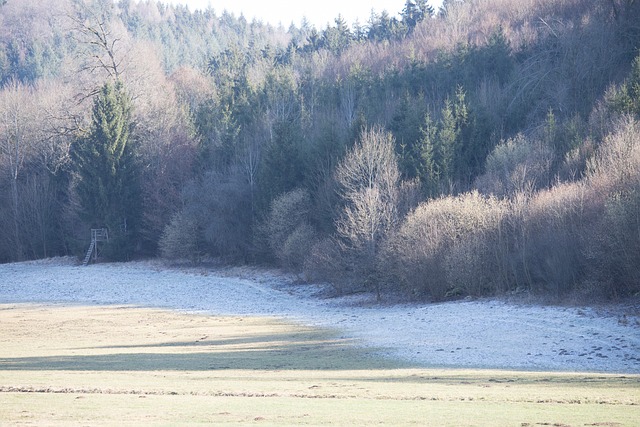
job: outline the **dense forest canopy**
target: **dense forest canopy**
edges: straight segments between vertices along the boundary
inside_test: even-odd
[[[424,0],[399,1],[397,15],[374,12],[366,23],[349,25],[336,11],[336,21],[322,29],[307,24],[277,28],[210,8],[201,12],[151,1],[11,0],[0,2],[0,259],[6,262],[60,255],[83,255],[88,248],[91,228],[107,227],[111,238],[103,255],[115,261],[157,255],[174,260],[272,263],[333,284],[338,292],[371,291],[431,299],[521,291],[592,297],[619,297],[640,293],[640,41],[640,4],[634,0],[445,0],[437,11]]]

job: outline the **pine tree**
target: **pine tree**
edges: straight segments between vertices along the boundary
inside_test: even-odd
[[[622,114],[635,115],[636,117],[640,117],[640,55],[633,60],[632,69],[629,76],[621,86],[617,89],[612,90],[608,97],[609,106],[612,111]]]
[[[136,225],[140,212],[140,206],[136,165],[130,133],[132,129],[130,100],[120,80],[113,83],[108,82],[103,85],[94,101],[91,128],[87,136],[78,140],[74,145],[73,154],[77,171],[76,189],[80,204],[80,217],[92,228],[107,227],[112,242],[109,246],[111,256],[116,259],[127,259],[131,254]]]
[[[420,128],[421,134],[420,144],[421,168],[419,176],[425,191],[428,196],[435,196],[438,194],[440,175],[438,164],[438,153],[437,138],[438,128],[436,123],[434,123],[429,113],[427,113],[424,120],[424,126]]]
[[[428,5],[426,0],[407,0],[401,14],[403,23],[406,25],[409,31],[413,30],[419,22],[423,21],[425,18],[433,16],[434,10],[431,6]]]
[[[456,113],[454,107],[449,99],[446,99],[442,112],[440,127],[438,134],[439,144],[439,159],[440,179],[444,181],[451,181],[454,179],[455,165],[457,158],[459,129],[456,118]]]

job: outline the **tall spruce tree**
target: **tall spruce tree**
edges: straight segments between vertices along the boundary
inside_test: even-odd
[[[131,102],[121,81],[116,79],[115,83],[108,82],[103,85],[94,101],[91,128],[87,136],[76,141],[73,152],[78,177],[76,189],[80,204],[80,217],[91,228],[108,228],[111,242],[107,246],[108,256],[114,259],[122,260],[130,258],[135,241],[135,230],[140,214],[140,199],[137,169],[131,136]]]
[[[424,120],[424,125],[420,128],[421,138],[419,142],[420,146],[420,160],[421,160],[419,177],[422,183],[426,195],[433,198],[439,194],[440,178],[439,149],[437,137],[438,129],[437,123],[433,121],[428,111]]]

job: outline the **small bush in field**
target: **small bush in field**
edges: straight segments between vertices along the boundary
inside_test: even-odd
[[[279,251],[281,259],[287,266],[298,271],[303,269],[305,260],[309,254],[316,237],[316,233],[312,226],[307,223],[302,223],[289,234],[281,250]]]
[[[390,240],[385,250],[384,257],[393,271],[393,275],[410,295],[430,297],[437,300],[450,296],[465,294],[483,294],[493,291],[504,267],[499,252],[501,248],[501,225],[507,210],[507,204],[495,198],[483,196],[476,192],[454,197],[447,197],[422,204],[414,212],[409,215],[398,231]]]
[[[199,257],[199,232],[197,222],[183,213],[179,213],[174,216],[171,221],[165,228],[159,242],[160,250],[162,257],[169,260],[189,260],[195,264]]]
[[[315,233],[308,221],[311,203],[309,193],[301,188],[285,193],[273,200],[265,226],[269,246],[275,256],[282,265],[289,268],[301,269],[305,258],[309,253],[314,242]]]
[[[309,257],[305,260],[304,271],[306,276],[309,280],[317,282],[322,281],[330,283],[340,295],[352,290],[349,281],[347,254],[341,250],[341,246],[337,240],[333,238],[325,238],[315,243],[311,249]]]

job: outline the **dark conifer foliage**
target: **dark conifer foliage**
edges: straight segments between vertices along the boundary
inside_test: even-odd
[[[112,241],[112,257],[125,259],[131,256],[140,216],[140,195],[134,142],[131,135],[132,125],[131,101],[121,81],[105,82],[94,101],[91,127],[87,136],[79,138],[72,148],[72,156],[77,175],[75,187],[80,205],[80,217],[89,228],[108,228]]]

